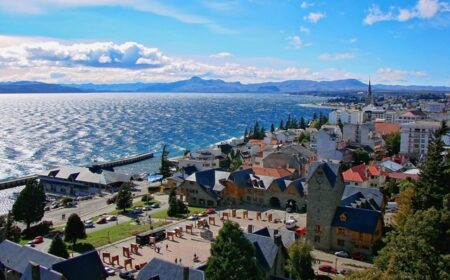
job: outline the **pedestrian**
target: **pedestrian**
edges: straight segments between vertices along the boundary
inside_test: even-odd
[[[182,260],[180,257],[179,262],[181,265]]]
[[[166,251],[170,250],[168,249],[169,245],[167,243],[166,246]]]
[[[177,265],[177,258],[175,258],[175,262]]]

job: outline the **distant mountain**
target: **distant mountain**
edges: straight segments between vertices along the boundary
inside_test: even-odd
[[[112,84],[51,84],[25,81],[21,82],[12,82],[0,83],[0,93],[52,93],[59,92],[63,93],[78,92],[190,92],[229,93],[249,92],[254,93],[299,93],[304,92],[308,93],[321,92],[354,92],[367,90],[368,85],[355,79],[350,79],[330,81],[291,80],[280,82],[271,82],[247,84],[243,84],[240,82],[228,82],[218,79],[205,80],[199,77],[193,77],[189,79],[174,82],[162,83],[134,83]],[[438,86],[413,86],[381,85],[372,86],[374,91],[450,91],[450,87]]]
[[[82,92],[82,90],[78,88],[70,87],[62,85],[45,83],[30,81],[20,81],[18,82],[0,82],[0,93],[75,93]]]

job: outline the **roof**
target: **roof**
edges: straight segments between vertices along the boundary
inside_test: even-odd
[[[246,166],[244,165],[239,168],[241,169],[252,169],[256,175],[268,176],[277,177],[282,177],[291,176],[295,169],[279,168],[273,168],[253,166]]]
[[[108,276],[105,270],[102,262],[96,250],[94,250],[57,263],[52,266],[52,269],[61,273],[62,273],[67,280],[75,280],[79,279],[88,280],[94,280],[103,279]]]
[[[288,230],[277,229],[277,234],[281,235],[282,241],[283,244],[285,248],[287,248],[295,242],[297,238],[297,236],[294,231]],[[275,230],[271,228],[265,227],[253,232],[253,234],[255,234],[264,236],[269,237],[273,239],[275,234]]]
[[[196,182],[203,187],[209,189],[213,190],[211,189],[217,188],[218,185],[221,185],[219,181],[223,179],[227,179],[230,173],[228,172],[223,171],[219,169],[207,169],[209,170],[199,171],[193,174],[186,178],[187,181],[191,181]]]
[[[50,267],[54,264],[65,260],[65,259],[48,254],[27,246],[22,246],[8,240],[4,240],[0,245],[0,262],[4,264],[7,267],[19,273],[23,274],[31,261],[42,266],[46,267]]]
[[[140,270],[135,280],[147,280],[158,277],[157,279],[162,280],[182,280],[184,275],[184,267],[180,265],[158,258],[154,258]],[[205,280],[204,272],[200,270],[196,269],[189,268],[189,280]]]
[[[376,210],[380,210],[382,208],[384,200],[384,196],[379,189],[375,188],[362,187],[350,186],[345,186],[344,192],[342,196],[340,205],[343,206],[358,208],[368,208]]]
[[[198,171],[197,167],[194,165],[190,166],[188,166],[182,167],[182,168],[185,174],[190,175]]]
[[[250,175],[253,174],[253,170],[251,169],[246,169],[244,170],[238,170],[233,172],[229,175],[228,179],[232,181],[238,186],[242,188],[247,188],[252,186],[250,180]]]
[[[299,193],[302,198],[307,192],[306,183],[306,182],[305,178],[298,178],[298,179],[291,181],[290,182],[288,187],[291,186],[295,187]]]
[[[275,243],[273,239],[269,237],[263,235],[251,233],[245,233],[245,237],[255,246],[256,252],[256,256],[259,263],[264,269],[270,271],[275,264],[276,257],[280,248]]]
[[[382,216],[380,212],[371,210],[364,209],[339,206],[336,210],[332,223],[332,226],[337,227],[343,227],[353,231],[373,234],[377,227],[378,222],[382,220]]]
[[[130,180],[130,176],[128,175],[105,170],[101,170],[99,172],[95,172],[89,168],[85,167],[66,166],[59,169],[55,169],[47,171],[41,172],[40,175],[47,177],[53,177],[59,179],[68,180],[72,180],[89,183],[99,184],[103,185],[107,185],[120,182],[127,182]]]
[[[344,181],[348,182],[364,182],[368,180],[368,179],[365,174],[366,167],[365,164],[361,164],[356,166],[355,166],[343,172],[342,173],[342,174]]]
[[[321,162],[317,161],[312,163],[309,171],[307,177],[306,182],[310,182],[309,181],[316,171],[317,169],[321,169],[324,173],[330,184],[333,187],[335,184],[339,175],[339,164],[330,162]]]
[[[391,172],[387,174],[387,177],[398,180],[402,180],[410,178],[414,180],[418,180],[419,176],[418,174],[409,174],[401,172]]]
[[[403,166],[391,160],[387,160],[383,162],[382,161],[381,166],[382,166],[387,169],[391,170],[392,171],[397,171],[402,169],[403,167]]]
[[[408,111],[400,115],[402,117],[420,117],[427,116],[420,110],[411,110],[409,111]]]
[[[400,132],[400,125],[398,124],[389,123],[381,122],[375,122],[375,129],[376,133],[383,135],[391,134],[392,133],[396,133]]]
[[[63,275],[60,273],[51,269],[44,267],[39,265],[40,275],[40,279],[47,280],[59,280],[63,279]],[[33,280],[32,275],[32,263],[29,263],[25,271],[20,279],[21,280]]]

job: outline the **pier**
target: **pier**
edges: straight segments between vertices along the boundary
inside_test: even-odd
[[[124,158],[103,162],[98,162],[85,166],[88,167],[101,169],[108,168],[113,168],[119,166],[130,164],[145,160],[151,158],[153,158],[154,154],[150,152],[146,153],[143,153]],[[8,180],[0,182],[0,190],[16,187],[24,185],[29,181],[37,179],[39,175],[30,175],[22,177]]]

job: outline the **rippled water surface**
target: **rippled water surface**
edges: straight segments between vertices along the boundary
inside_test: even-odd
[[[169,145],[172,156],[180,154],[184,149],[194,150],[229,138],[242,136],[246,127],[252,125],[255,120],[260,120],[268,129],[272,121],[276,126],[281,118],[287,119],[288,114],[310,118],[314,112],[327,112],[327,109],[308,108],[298,105],[302,103],[316,102],[321,98],[278,94],[137,94],[131,93],[97,94],[32,94],[0,95],[0,180],[34,173],[39,170],[65,165],[79,165],[99,161],[114,159],[130,155],[149,151],[160,152],[164,143]],[[120,170],[128,172],[152,171],[157,168],[158,158],[128,167],[124,167]]]

